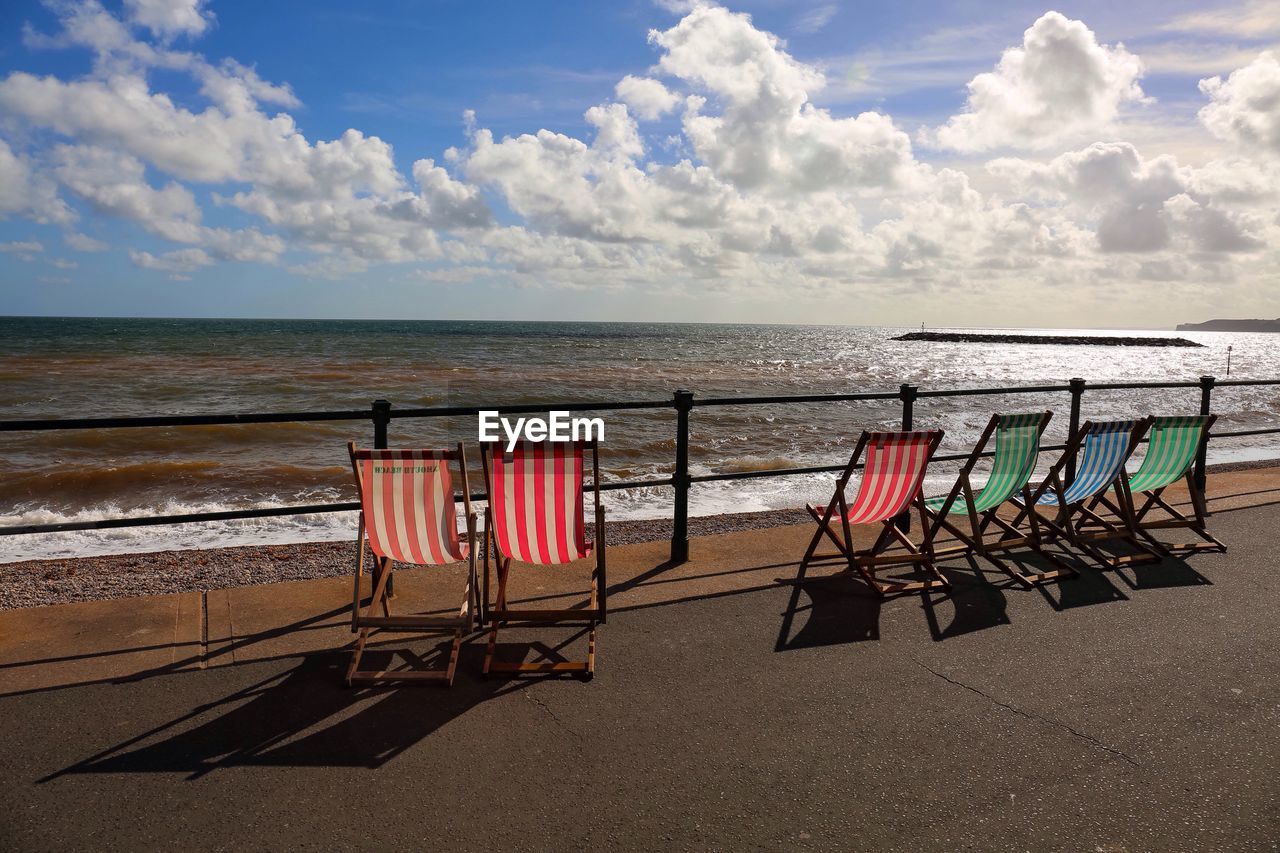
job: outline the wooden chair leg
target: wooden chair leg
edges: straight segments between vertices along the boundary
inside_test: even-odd
[[[496,557],[498,580],[497,598],[495,604],[495,610],[506,610],[506,586],[510,562],[509,558]],[[485,659],[482,668],[482,674],[486,676],[490,673],[496,648],[497,638],[499,625],[497,619],[490,619]]]

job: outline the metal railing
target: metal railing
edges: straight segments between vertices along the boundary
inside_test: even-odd
[[[1280,386],[1280,379],[1219,381],[1210,375],[1194,381],[1131,382],[1090,384],[1078,377],[1065,384],[941,390],[927,390],[905,383],[895,392],[697,398],[691,390],[676,390],[670,400],[618,401],[395,409],[386,399],[374,400],[369,409],[297,412],[0,421],[0,433],[65,430],[139,428],[361,420],[372,421],[374,448],[387,448],[392,420],[468,416],[495,410],[505,415],[555,411],[590,412],[667,409],[675,411],[675,455],[670,477],[602,482],[599,487],[606,491],[667,486],[674,488],[673,526],[670,553],[672,562],[686,562],[689,552],[688,519],[689,492],[693,484],[842,471],[847,463],[693,475],[689,473],[689,440],[693,410],[720,407],[899,400],[902,429],[913,428],[916,400],[970,396],[1069,393],[1068,442],[1078,434],[1083,396],[1087,390],[1199,389],[1199,413],[1210,414],[1214,388],[1241,386]],[[359,510],[358,501],[267,508],[134,517],[0,527],[0,536],[272,517]],[[1214,433],[1205,437],[1197,454],[1193,475],[1201,487],[1205,483],[1208,440],[1280,433],[1279,427]],[[936,455],[934,462],[968,459],[969,453]],[[1075,459],[1067,462],[1066,480],[1074,478]],[[1062,450],[1067,444],[1041,446],[1043,450]],[[473,493],[472,500],[487,500],[486,493]]]

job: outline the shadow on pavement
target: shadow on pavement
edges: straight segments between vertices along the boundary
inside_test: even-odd
[[[879,619],[883,600],[861,580],[847,574],[810,578],[800,575],[793,581],[783,581],[793,587],[785,610],[775,648],[777,652],[857,642],[880,640]],[[795,619],[801,612],[808,615],[798,631],[794,630]],[[808,606],[801,603],[802,595],[810,600]]]
[[[1007,613],[1007,601],[1003,590],[1015,582],[1002,573],[998,573],[1007,583],[994,584],[987,580],[976,559],[969,556],[967,569],[945,566],[939,568],[952,586],[947,590],[925,590],[922,602],[931,636],[938,641],[1011,623]],[[953,611],[950,623],[945,628],[940,625],[939,606],[949,601]]]
[[[45,782],[68,774],[182,772],[195,780],[215,770],[241,766],[310,766],[378,768],[452,720],[490,698],[520,689],[529,682],[469,679],[462,673],[479,669],[484,645],[472,642],[463,647],[458,676],[451,690],[434,687],[391,687],[347,688],[343,683],[350,652],[340,651],[306,655],[292,670],[272,676],[114,746],[40,780]],[[372,665],[389,665],[392,653],[374,649],[366,653]],[[448,643],[443,643],[428,656],[442,653]]]

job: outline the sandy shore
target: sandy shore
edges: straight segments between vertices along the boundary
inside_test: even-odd
[[[0,610],[70,602],[228,588],[292,580],[302,580],[345,575],[352,571],[354,555],[353,542],[342,541],[97,556],[0,564]],[[803,523],[809,518],[802,508],[690,518],[689,524],[691,537]],[[667,519],[608,522],[608,543],[618,545],[670,539],[671,521]],[[1211,465],[1214,474],[1279,467],[1276,459]]]

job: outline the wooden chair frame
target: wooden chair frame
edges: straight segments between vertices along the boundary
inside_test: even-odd
[[[1002,416],[996,413],[990,420],[958,475],[956,483],[939,510],[925,509],[933,521],[925,538],[923,549],[936,561],[939,556],[977,553],[1022,586],[1028,589],[1050,580],[1079,573],[1045,548],[1040,528],[1041,521],[1037,513],[1028,515],[1028,530],[1024,536],[997,515],[1003,504],[980,512],[975,509],[975,491],[972,485],[971,476]],[[1053,569],[1042,572],[1025,572],[998,558],[993,552],[1007,550],[1026,545],[1053,565]],[[963,530],[949,519],[950,508],[961,496],[967,503],[969,530]],[[939,529],[945,530],[959,542],[955,545],[939,548],[934,545]],[[1037,443],[1052,417],[1052,411],[1044,411],[1037,427]],[[1029,483],[1021,487],[1023,502],[1032,500]],[[988,539],[989,529],[993,527],[1000,531],[1000,538],[993,542]]]
[[[842,558],[849,566],[843,573],[856,573],[881,597],[950,585],[934,564],[931,556],[918,548],[898,527],[895,518],[878,521],[882,528],[872,547],[860,551],[852,548],[852,526],[848,519],[848,504],[845,493],[849,481],[872,435],[871,431],[864,431],[859,438],[849,462],[837,480],[835,491],[821,515],[812,506],[806,505],[806,509],[818,525],[800,564],[798,576],[803,578],[810,563]],[[919,565],[932,575],[930,579],[918,581],[882,581],[875,576],[877,572],[903,565]],[[918,510],[923,531],[927,522],[921,488],[908,504]],[[817,554],[817,549],[824,536],[832,542],[837,550],[836,554]],[[929,442],[929,454],[931,459],[944,434],[937,430]],[[906,552],[884,553],[895,541],[904,548]],[[841,524],[838,530],[832,527],[832,517],[838,509]]]
[[[468,575],[464,599],[456,616],[440,617],[392,614],[388,588],[393,572],[393,561],[390,557],[375,558],[371,573],[373,589],[365,612],[360,612],[360,592],[364,566],[366,521],[361,510],[357,536],[357,557],[353,583],[351,631],[358,634],[352,660],[346,674],[346,683],[411,682],[441,683],[452,686],[463,636],[476,626],[479,614],[478,606],[476,513],[471,508],[469,483],[464,446],[459,442],[455,450],[442,453],[440,463],[458,462],[466,523]],[[446,667],[442,669],[397,671],[387,670],[360,670],[359,665],[371,632],[378,630],[401,632],[418,632],[453,636]],[[348,446],[360,501],[363,506],[364,488],[356,455],[358,449],[353,441]],[[381,609],[383,615],[375,616],[376,609]]]
[[[492,496],[494,492],[489,448],[481,450],[487,494],[491,497],[485,512],[485,543],[481,622],[489,628],[482,673],[487,676],[491,673],[506,673],[514,675],[541,674],[565,674],[591,681],[595,671],[598,626],[607,622],[607,605],[605,511],[601,504],[598,441],[593,439],[583,443],[590,449],[593,478],[591,486],[594,507],[595,523],[589,605],[588,609],[517,609],[509,607],[507,600],[507,585],[513,560],[501,553],[493,521]],[[536,626],[581,627],[587,631],[587,654],[585,659],[576,661],[508,662],[494,660],[499,629]],[[490,606],[490,556],[494,561],[498,584],[495,599]]]
[[[1146,490],[1139,493],[1145,500],[1135,513],[1133,519],[1137,532],[1155,549],[1163,554],[1184,553],[1206,551],[1227,552],[1227,546],[1209,533],[1205,523],[1208,514],[1206,498],[1202,489],[1196,483],[1193,469],[1189,469],[1183,477],[1192,506],[1192,517],[1188,518],[1162,498],[1163,493],[1172,483],[1153,490]],[[1151,531],[1172,528],[1186,528],[1195,533],[1203,541],[1187,543],[1167,543],[1154,536]],[[1095,511],[1098,506],[1104,507],[1116,517],[1122,517],[1118,507],[1103,494],[1095,497],[1090,503],[1090,509]],[[1210,430],[1217,419],[1217,415],[1210,415],[1204,424],[1201,443],[1207,442]],[[1167,517],[1145,521],[1148,513],[1157,508],[1163,511]],[[1078,531],[1087,525],[1077,524]]]
[[[1028,491],[1012,523],[996,518],[996,524],[1006,531],[1006,536],[997,542],[997,546],[1012,547],[1030,544],[1036,539],[1060,537],[1103,567],[1115,569],[1131,565],[1162,561],[1163,555],[1145,543],[1137,529],[1127,472],[1123,464],[1112,482],[1095,493],[1072,504],[1064,502],[1065,489],[1061,472],[1068,460],[1077,455],[1095,424],[1086,421],[1074,438],[1070,439],[1064,452],[1037,489]],[[1105,493],[1108,488],[1114,492],[1118,524],[1104,520],[1087,505],[1092,498]],[[1117,539],[1125,541],[1140,552],[1134,555],[1110,556],[1098,549],[1093,543]],[[1137,420],[1130,434],[1125,456],[1127,462],[1150,426],[1150,418]],[[1053,520],[1038,512],[1039,499],[1051,485],[1058,499],[1056,513]],[[1083,532],[1078,523],[1081,518],[1099,523],[1102,529],[1096,532]],[[1030,532],[1024,532],[1021,527],[1024,520],[1028,522]],[[1035,528],[1041,525],[1048,530],[1046,535]]]

